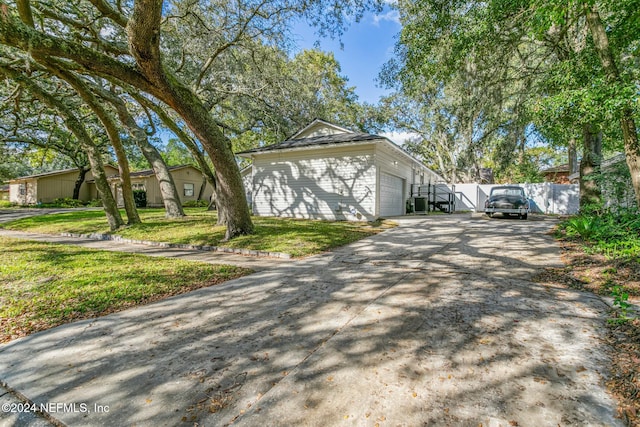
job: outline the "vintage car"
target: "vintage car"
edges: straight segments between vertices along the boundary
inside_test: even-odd
[[[497,213],[501,213],[505,216],[516,215],[521,219],[526,219],[530,210],[529,202],[526,196],[523,188],[516,186],[498,186],[492,188],[489,197],[485,203],[485,214],[490,217]]]

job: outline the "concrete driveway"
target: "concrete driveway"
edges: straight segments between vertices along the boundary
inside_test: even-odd
[[[399,219],[401,226],[330,253],[279,266],[230,282],[110,316],[60,327],[0,346],[0,381],[38,405],[45,404],[51,419],[72,426],[219,426],[224,425],[259,426],[397,426],[439,425],[446,426],[616,426],[615,403],[604,391],[606,348],[602,341],[607,306],[592,294],[530,282],[531,276],[544,267],[560,265],[558,246],[547,233],[554,221],[537,217],[527,221],[451,215]],[[0,413],[8,421],[17,419],[16,414]]]

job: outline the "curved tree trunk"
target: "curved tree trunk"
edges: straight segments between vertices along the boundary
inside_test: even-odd
[[[158,181],[165,209],[165,217],[172,218],[184,217],[185,215],[180,199],[178,191],[168,166],[156,148],[151,145],[145,137],[144,140],[136,138],[136,143],[151,166],[154,171],[155,176]]]
[[[0,64],[0,74],[4,74],[12,79],[28,90],[44,104],[60,113],[64,120],[66,126],[72,132],[87,155],[98,191],[103,203],[105,214],[111,230],[116,230],[124,224],[112,193],[109,186],[99,150],[93,142],[87,131],[82,123],[68,107],[60,100],[36,84],[33,80],[14,69]]]
[[[219,205],[225,208],[224,222],[227,228],[225,238],[227,240],[239,235],[249,234],[254,230],[244,192],[240,174],[230,142],[222,133],[199,98],[190,90],[165,70],[161,63],[160,44],[160,26],[163,1],[154,0],[137,0],[134,4],[133,12],[126,28],[131,53],[134,57],[141,73],[154,87],[153,94],[167,104],[182,117],[187,125],[202,144],[214,164],[218,179],[218,189],[217,198]]]
[[[606,75],[611,82],[621,83],[622,79],[617,66],[611,49],[605,27],[595,6],[586,1],[583,5],[585,12],[590,33],[594,42],[594,46]],[[620,120],[624,143],[626,159],[631,175],[632,183],[634,189],[637,206],[640,207],[640,144],[638,138],[637,129],[633,115],[633,111],[629,108],[623,108]]]
[[[204,195],[205,189],[206,191],[207,179],[206,177],[203,173],[202,180],[201,187],[200,187],[197,198],[197,201],[201,201]]]
[[[218,218],[217,222],[218,226],[223,224],[220,219],[221,215],[217,205],[217,181],[215,175],[215,173],[212,173],[211,183],[213,191],[212,190],[212,195],[210,201],[209,200],[208,210],[211,211],[217,210],[218,212]]]
[[[96,115],[102,124],[106,131],[117,158],[124,205],[128,220],[128,224],[135,224],[141,222],[135,203],[131,184],[129,164],[124,147],[121,140],[117,124],[109,112],[91,90],[89,84],[73,73],[56,66],[54,61],[47,58],[41,58],[42,61],[53,74],[70,84],[81,98],[86,102],[89,107]]]
[[[159,106],[147,99],[139,95],[131,94],[138,102],[155,112],[161,120],[180,140],[191,153],[198,165],[200,169],[213,189],[213,194],[208,207],[209,211],[218,210],[218,216],[217,225],[224,225],[227,224],[220,219],[226,215],[222,212],[225,207],[217,203],[217,180],[215,172],[209,166],[204,155],[197,145],[187,133],[177,125],[175,121]]]
[[[109,226],[111,231],[114,231],[124,225],[124,222],[117,207],[117,203],[112,192],[106,176],[100,154],[94,144],[90,147],[86,147],[87,155],[91,165],[91,169],[99,196],[100,196]]]
[[[99,75],[107,75],[131,85],[156,97],[174,110],[182,118],[209,155],[218,175],[218,205],[228,211],[225,216],[227,230],[225,238],[229,239],[237,235],[250,234],[253,230],[249,209],[244,193],[240,173],[230,144],[210,115],[208,110],[196,94],[165,70],[161,62],[160,47],[160,28],[163,1],[158,0],[135,0],[131,19],[116,16],[118,25],[126,24],[126,30],[131,54],[135,59],[135,65],[120,61],[82,44],[69,40],[63,40],[32,28],[18,21],[12,14],[0,12],[0,42],[31,53],[69,59],[85,69]],[[105,10],[110,9],[106,2],[99,2]]]
[[[81,187],[85,180],[86,174],[91,169],[85,166],[83,166],[79,168],[78,176],[75,182],[74,187],[73,194],[72,198],[75,200],[78,200]]]
[[[156,148],[149,142],[145,131],[138,126],[126,107],[125,103],[116,94],[112,94],[110,100],[116,108],[121,122],[126,126],[135,143],[151,166],[158,182],[167,218],[176,218],[185,216],[177,188],[169,169],[166,163]]]
[[[40,87],[33,81],[16,70],[3,66],[1,70],[25,87],[46,105],[58,111],[64,118],[65,124],[74,135],[87,155],[95,181],[97,190],[102,199],[104,211],[111,230],[116,230],[124,224],[106,177],[100,153],[96,146],[91,139],[83,124],[65,104],[54,96]],[[28,1],[18,1],[18,9],[21,20],[30,28],[34,28],[34,21],[31,13],[31,9]],[[5,25],[9,24],[8,15],[3,13],[0,22]],[[39,52],[33,52],[33,56],[38,56]]]

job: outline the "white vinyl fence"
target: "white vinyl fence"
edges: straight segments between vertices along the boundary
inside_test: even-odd
[[[537,183],[533,184],[513,184],[524,188],[526,194],[529,199],[532,213],[559,214],[574,214],[578,212],[579,206],[579,185],[573,184]],[[455,184],[454,190],[456,197],[456,203],[455,207],[456,211],[469,211],[484,212],[484,202],[488,197],[492,187],[500,186],[500,184]]]

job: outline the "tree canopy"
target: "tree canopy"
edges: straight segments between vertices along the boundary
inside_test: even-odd
[[[182,142],[190,141],[193,154],[206,154],[215,172],[215,190],[219,214],[219,222],[227,226],[227,238],[251,232],[252,226],[233,149],[232,139],[237,145],[262,143],[285,134],[301,120],[315,114],[349,115],[356,101],[339,72],[339,66],[331,56],[318,52],[302,53],[303,59],[288,59],[289,25],[293,19],[305,19],[315,24],[320,34],[341,34],[351,17],[358,18],[371,2],[355,1],[314,0],[302,2],[289,0],[193,3],[185,1],[166,3],[159,0],[138,0],[123,3],[98,0],[86,0],[75,3],[56,1],[46,3],[19,0],[0,3],[0,43],[14,61],[4,65],[30,79],[32,69],[43,68],[73,88],[85,107],[89,107],[105,129],[121,168],[126,166],[126,151],[113,127],[116,123],[134,133],[134,127],[117,102],[105,109],[92,99],[111,99],[104,95],[111,85],[125,103],[135,99],[147,113],[154,109],[156,120],[171,128]],[[262,134],[261,139],[251,136],[258,131]]]
[[[415,107],[410,121],[398,120],[400,127],[419,129],[424,138],[414,146],[418,149],[424,144],[449,162],[439,170],[452,177],[451,169],[464,174],[478,162],[502,169],[501,165],[516,164],[526,166],[526,151],[532,135],[554,148],[564,148],[577,138],[587,140],[590,133],[601,132],[605,137],[605,148],[613,150],[624,147],[632,174],[638,159],[637,130],[634,123],[638,108],[638,46],[640,31],[634,23],[638,16],[638,0],[617,2],[609,1],[504,0],[476,1],[409,0],[397,2],[403,26],[396,51],[396,57],[388,63],[382,73],[382,80],[396,90],[393,103],[419,104],[421,113]],[[640,189],[634,180],[637,195]]]

